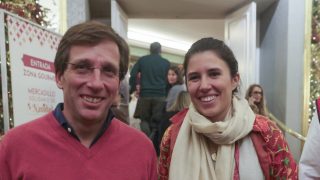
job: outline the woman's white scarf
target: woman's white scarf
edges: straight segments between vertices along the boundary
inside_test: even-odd
[[[229,180],[233,179],[234,169],[234,160],[235,142],[240,139],[246,136],[251,132],[255,118],[255,115],[248,104],[246,100],[233,96],[232,105],[224,121],[212,122],[197,112],[192,103],[181,127],[173,150],[169,173],[169,180]],[[208,138],[217,145],[217,154],[210,154],[208,143]],[[215,158],[215,166],[214,164],[214,160]]]

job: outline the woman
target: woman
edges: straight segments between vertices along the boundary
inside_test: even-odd
[[[177,99],[178,94],[182,91],[185,91],[186,89],[183,81],[183,77],[179,68],[177,67],[179,66],[171,66],[169,69],[167,77],[169,86],[170,87],[169,90],[166,100],[166,109],[167,111],[169,107],[172,106],[173,102]]]
[[[290,152],[287,144],[281,132],[273,123],[263,116],[255,115],[245,99],[240,99],[236,95],[240,79],[238,71],[238,64],[232,52],[222,41],[211,38],[204,38],[194,43],[188,51],[185,57],[184,65],[187,88],[191,98],[191,103],[188,109],[182,111],[175,115],[172,119],[173,124],[167,129],[161,143],[161,151],[158,170],[160,179],[181,180],[194,180],[198,179],[205,180],[255,179],[297,179],[297,166]]]
[[[180,111],[186,108],[190,105],[190,96],[188,92],[186,91],[181,91],[174,102],[166,111],[162,116],[161,119],[161,123],[160,121],[158,132],[159,132],[158,143],[158,148],[162,138],[165,131],[171,124],[171,117]]]
[[[251,108],[254,112],[256,114],[257,114],[269,117],[268,116],[268,113],[265,102],[263,90],[261,86],[257,84],[254,84],[250,85],[246,93],[246,95],[245,97],[248,101]]]
[[[168,85],[168,89],[169,89],[167,97],[165,102],[163,106],[159,112],[155,113],[156,114],[152,117],[151,124],[152,132],[150,136],[154,145],[154,146],[158,156],[160,152],[159,146],[161,141],[160,136],[162,137],[160,129],[160,125],[164,119],[168,119],[168,115],[172,115],[170,116],[175,115],[170,112],[168,113],[169,109],[173,104],[177,98],[180,92],[184,91],[186,90],[185,86],[183,82],[183,77],[181,73],[179,68],[176,66],[171,66],[168,71],[167,77]]]

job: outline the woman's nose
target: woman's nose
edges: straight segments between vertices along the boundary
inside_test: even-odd
[[[206,90],[210,89],[210,82],[208,78],[204,77],[202,77],[200,83],[200,90]]]

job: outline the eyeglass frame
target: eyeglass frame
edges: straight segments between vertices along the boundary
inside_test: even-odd
[[[263,95],[263,92],[261,91],[254,91],[250,94],[255,95],[260,94],[258,95]]]
[[[105,74],[103,68],[106,68],[106,66],[97,67],[91,66],[93,65],[88,66],[89,63],[85,62],[81,62],[75,63],[66,62],[65,64],[67,64],[67,68],[68,70],[68,65],[71,65],[71,68],[69,68],[77,74],[77,75],[81,76],[88,77],[92,76],[94,69],[100,69],[100,73],[103,74]],[[120,71],[109,75],[106,75],[106,77],[113,78],[118,77],[120,79],[122,71],[121,73]],[[81,66],[81,64],[87,69],[83,69],[83,71],[89,71],[87,72],[78,72],[82,70],[79,69],[79,67],[77,68],[76,66]],[[108,66],[108,72],[110,70],[110,66]],[[119,75],[116,75],[117,74]]]

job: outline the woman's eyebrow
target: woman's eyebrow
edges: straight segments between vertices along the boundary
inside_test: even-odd
[[[200,73],[196,72],[191,72],[186,75],[189,76],[198,75]]]

